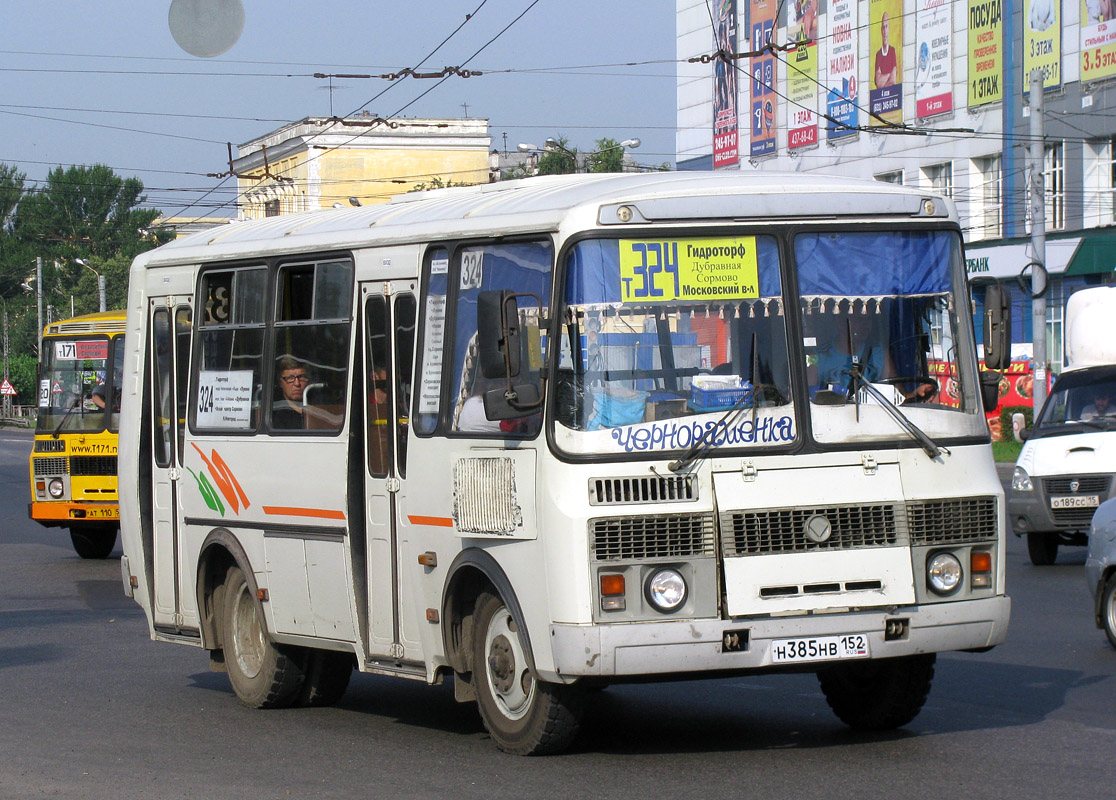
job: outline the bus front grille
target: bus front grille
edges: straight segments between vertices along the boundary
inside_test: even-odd
[[[693,474],[684,476],[641,476],[591,479],[589,483],[589,496],[591,505],[609,505],[680,502],[690,502],[698,500],[697,481]]]
[[[72,475],[85,476],[115,476],[117,472],[117,456],[72,456],[71,460],[70,471]]]
[[[725,557],[804,552],[820,550],[845,550],[892,546],[898,544],[900,526],[894,505],[876,505],[731,511],[723,513],[720,518]],[[818,530],[818,525],[807,526],[815,517],[824,517],[830,532],[823,538],[817,533],[808,536],[808,527]]]
[[[983,541],[994,541],[998,535],[996,500],[992,497],[970,497],[920,501],[908,503],[907,514],[911,545],[929,545],[952,544]]]
[[[596,561],[617,561],[671,558],[684,558],[715,555],[716,548],[712,513],[699,513],[605,518],[590,520],[589,525],[591,553]]]
[[[33,468],[35,476],[41,476],[45,477],[66,475],[69,471],[69,460],[65,457],[50,457],[46,458],[33,458]]]
[[[34,452],[41,453],[54,453],[65,452],[66,446],[66,440],[60,439],[41,439],[34,442]]]

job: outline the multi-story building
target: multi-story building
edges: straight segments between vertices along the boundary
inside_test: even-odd
[[[1062,365],[1062,316],[1066,296],[1081,286],[1113,281],[1116,249],[1116,21],[1116,1],[1085,0],[719,0],[711,7],[703,0],[677,0],[677,156],[679,169],[813,170],[925,187],[954,198],[964,223],[968,267],[979,306],[981,279],[1001,278],[1013,293],[1015,354],[1030,357],[1031,321],[1028,274],[1036,257],[1031,245],[1029,211],[1030,73],[1043,70],[1044,178],[1049,362],[1056,373]]]
[[[344,206],[376,204],[416,188],[489,182],[489,138],[488,119],[385,119],[368,114],[347,119],[312,117],[291,123],[240,146],[231,167],[238,180],[238,217],[248,219]]]

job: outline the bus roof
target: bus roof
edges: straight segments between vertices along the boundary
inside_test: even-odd
[[[55,321],[45,326],[43,330],[43,337],[51,336],[68,335],[102,332],[106,333],[121,332],[125,330],[126,310],[109,310],[79,316],[69,319]]]
[[[398,195],[388,202],[374,206],[316,211],[238,223],[185,236],[139,256],[135,266],[149,267],[318,250],[326,250],[484,235],[557,231],[565,218],[590,210],[589,220],[616,225],[621,222],[604,210],[626,204],[636,212],[630,224],[668,222],[857,216],[956,218],[952,202],[925,191],[874,181],[790,173],[688,172],[622,173],[547,176]]]

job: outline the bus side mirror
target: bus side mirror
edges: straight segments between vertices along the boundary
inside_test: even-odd
[[[985,297],[984,322],[983,330],[984,336],[984,360],[988,370],[1006,370],[1010,364],[1011,324],[1011,309],[1008,295],[997,282],[987,285]]]
[[[478,321],[478,355],[482,373],[485,378],[518,377],[520,370],[520,335],[518,305],[515,301],[515,294],[507,290],[479,292],[478,297],[477,317]],[[508,315],[509,305],[512,311]]]
[[[982,405],[985,412],[991,412],[995,410],[999,403],[999,385],[1001,378],[1000,372],[982,371],[980,374],[980,389]]]

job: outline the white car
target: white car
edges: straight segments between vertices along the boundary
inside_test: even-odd
[[[1093,517],[1089,537],[1089,548],[1085,566],[1086,577],[1094,598],[1094,612],[1097,626],[1104,629],[1112,646],[1116,648],[1116,498],[1102,503]]]

